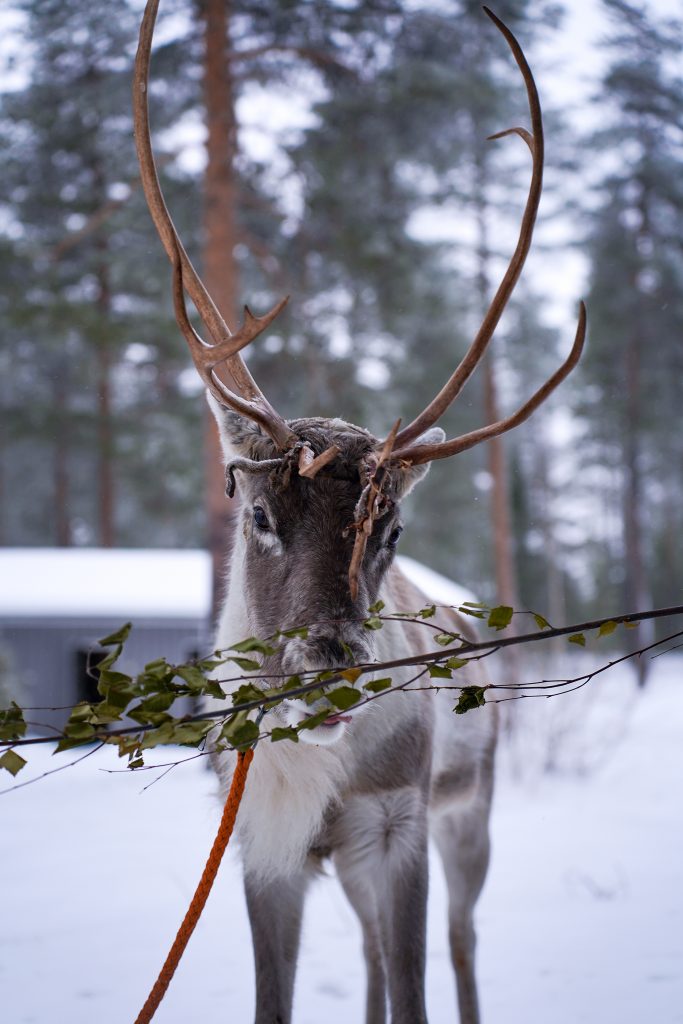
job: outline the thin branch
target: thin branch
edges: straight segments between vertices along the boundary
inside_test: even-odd
[[[68,763],[47,771],[31,779],[18,783],[0,791],[1,796],[33,784],[43,779],[80,763],[105,746],[104,741],[98,743],[91,749],[74,760]],[[53,738],[49,737],[45,739],[50,742],[56,742]]]
[[[364,675],[397,668],[425,666],[444,661],[453,656],[460,657],[499,650],[505,647],[528,643],[595,629],[608,622],[622,623],[683,614],[683,605],[673,607],[604,618],[570,626],[549,629],[529,634],[480,642],[463,641],[458,647],[451,647],[414,656],[382,662],[364,663],[355,665]],[[315,690],[326,689],[343,681],[342,672],[348,671],[348,667],[339,670],[331,669],[337,675],[321,682],[318,678],[302,685],[254,700],[235,705],[229,709],[222,709],[179,718],[177,723],[186,723],[214,719],[226,719],[241,711],[265,709],[284,700],[306,695]],[[104,738],[105,742],[111,738],[147,732],[157,727],[153,725],[137,725],[95,734],[94,739]],[[4,742],[0,742],[0,749],[55,742],[52,737],[33,737]],[[623,656],[619,661],[638,656],[667,641],[683,636],[683,630],[670,635],[663,640]],[[246,682],[254,680],[253,676],[238,677]],[[300,676],[310,675],[313,670],[299,672]],[[272,677],[265,673],[258,677],[266,680]],[[521,690],[525,684],[519,684]]]

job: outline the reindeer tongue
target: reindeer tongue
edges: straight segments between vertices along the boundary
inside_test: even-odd
[[[341,722],[348,722],[352,721],[351,716],[339,715],[332,715],[325,719],[321,724],[323,726],[331,726]]]

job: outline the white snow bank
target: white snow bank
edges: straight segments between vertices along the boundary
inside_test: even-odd
[[[681,800],[683,773],[683,659],[668,655],[654,660],[651,684],[635,698],[632,674],[620,668],[609,689],[594,683],[595,702],[633,704],[621,739],[601,767],[588,776],[544,776],[520,785],[505,774],[505,758],[500,759],[493,817],[491,871],[477,912],[479,972],[484,1024],[675,1024],[683,1019],[683,816]],[[219,819],[213,778],[200,758],[180,766],[145,792],[156,772],[105,774],[122,766],[111,750],[32,786],[0,797],[0,876],[3,882],[0,963],[1,1017],[9,1023],[119,1024],[135,1018],[167,952],[204,865]],[[205,910],[154,1024],[210,1020],[246,1023],[253,1018],[253,976],[249,931],[236,856],[229,850]],[[364,986],[359,926],[337,883],[324,878],[313,884],[305,921],[294,1013],[294,1024],[346,1024],[363,1020]],[[445,887],[435,859],[430,886],[427,980],[430,1024],[454,1024],[456,1014],[445,922]],[[29,764],[17,782],[74,759],[77,752],[51,757],[46,750],[31,749]],[[177,749],[156,752],[159,763],[191,755],[193,751]],[[554,699],[571,707],[576,694]],[[520,715],[537,702],[520,702]],[[0,787],[12,785],[6,774]]]
[[[108,616],[170,618],[206,618],[210,611],[211,589],[211,563],[209,553],[203,550],[62,548],[0,548],[0,616],[13,618],[32,617]]]

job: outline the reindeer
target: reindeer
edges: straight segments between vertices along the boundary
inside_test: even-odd
[[[507,41],[526,85],[532,130],[509,129],[523,138],[532,154],[532,176],[518,243],[495,297],[470,348],[442,390],[413,422],[382,440],[339,418],[282,419],[259,389],[238,353],[275,319],[286,299],[260,318],[246,307],[242,327],[232,335],[185,253],[165,205],[154,166],[146,98],[151,44],[158,0],[148,1],[141,29],[134,84],[135,135],[144,188],[150,212],[172,265],[175,314],[207,393],[220,432],[230,494],[239,480],[242,502],[230,564],[229,586],[216,633],[216,647],[225,648],[241,636],[268,636],[285,623],[312,623],[306,638],[292,637],[265,661],[264,674],[328,669],[419,654],[425,642],[414,621],[390,621],[377,633],[362,627],[369,607],[380,598],[390,610],[418,609],[426,601],[393,564],[401,529],[401,501],[424,476],[430,464],[508,431],[529,417],[577,364],[584,343],[585,313],[582,305],[575,341],[568,359],[520,409],[505,419],[448,441],[437,423],[480,361],[518,278],[529,248],[542,185],[543,133],[539,101],[531,72],[516,38],[496,16],[484,8]],[[255,959],[257,1024],[287,1024],[290,1020],[304,895],[322,860],[330,858],[361,924],[367,973],[366,1024],[383,1024],[389,1007],[393,1024],[426,1022],[424,991],[428,832],[432,834],[444,864],[449,894],[449,931],[461,1024],[476,1024],[479,1016],[474,967],[473,909],[487,872],[496,724],[494,705],[460,717],[452,715],[452,697],[421,690],[396,692],[345,713],[335,713],[300,735],[301,742],[260,743],[237,821]],[[268,713],[276,725],[300,724],[330,704],[323,695],[312,704],[289,698]],[[194,332],[184,304],[188,291],[212,340],[208,345]],[[463,633],[467,629],[453,612],[441,610],[442,628]],[[229,755],[221,753],[215,764],[224,784],[232,770]],[[480,682],[478,666],[467,668],[466,683]],[[230,387],[215,372],[222,363],[230,373]],[[393,673],[395,685],[409,681],[407,670]]]

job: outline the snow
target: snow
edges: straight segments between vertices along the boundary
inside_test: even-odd
[[[636,692],[631,672],[622,668],[574,695],[515,704],[518,745],[535,766],[545,745],[563,746],[559,775],[515,770],[509,746],[499,760],[492,827],[493,863],[478,910],[479,972],[484,1024],[638,1024],[683,1022],[682,781],[683,657],[668,655],[654,660],[652,680],[643,694]],[[79,1024],[132,1022],[143,1003],[188,904],[213,838],[219,816],[214,780],[201,757],[180,766],[143,793],[157,772],[106,774],[122,765],[109,751],[0,799],[0,858],[3,886],[0,944],[0,1017],[8,1024]],[[154,1023],[176,1024],[206,1018],[249,1022],[253,1009],[251,951],[237,858],[229,849],[205,911]],[[363,973],[358,926],[335,880],[324,878],[313,885],[306,913],[294,1013],[295,1024],[347,1024],[363,1017]],[[434,859],[429,904],[428,998],[431,1024],[456,1021],[445,925],[445,889]],[[51,757],[45,748],[31,748],[29,765],[16,782],[75,759],[77,752]],[[193,755],[194,751],[158,751],[158,762]],[[591,766],[587,748],[600,748]]]
[[[472,602],[477,600],[470,591],[414,559],[407,556],[402,555],[397,557],[399,567],[412,583],[428,595],[430,600],[441,604],[458,606],[468,601]],[[410,609],[416,611],[419,609]]]
[[[210,612],[211,566],[209,554],[203,550],[62,548],[0,548],[0,616],[12,618],[32,617],[108,616],[170,618],[207,618]]]

